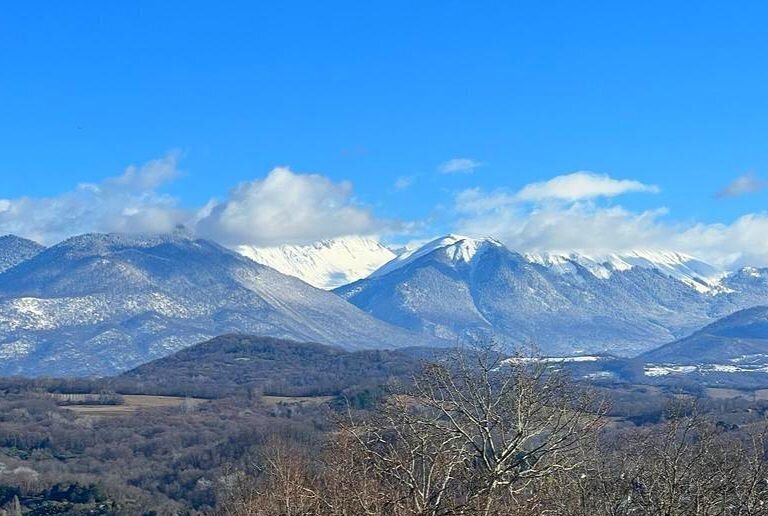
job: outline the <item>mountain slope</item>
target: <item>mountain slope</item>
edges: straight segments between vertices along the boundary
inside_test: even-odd
[[[319,288],[330,289],[352,282],[365,277],[396,256],[390,249],[374,239],[363,237],[346,237],[330,240],[326,240],[310,245],[303,246],[287,245],[263,248],[251,246],[238,246],[235,250],[257,262],[271,267],[285,274],[299,278],[308,283]]]
[[[33,257],[44,249],[42,245],[30,240],[18,237],[14,235],[0,236],[0,273],[1,273]]]
[[[585,267],[596,277],[606,279],[616,272],[624,271],[637,267],[656,270],[666,275],[678,280],[703,293],[716,291],[724,273],[715,267],[693,257],[680,253],[667,251],[635,250],[626,253],[605,255],[596,257],[575,253],[566,254],[558,253],[552,253],[526,254],[526,258],[561,272],[570,272],[572,268],[570,264],[577,263]]]
[[[352,349],[419,345],[416,336],[375,319],[337,297],[205,240],[195,240],[181,236],[143,237],[98,234],[75,237],[50,248],[0,275],[0,374],[104,375],[118,372],[222,333],[241,332],[332,344]]]
[[[768,306],[758,306],[742,310],[718,320],[689,336],[643,354],[642,358],[650,362],[659,362],[681,364],[704,364],[746,363],[759,357],[763,363],[768,355]]]
[[[390,323],[446,339],[494,338],[511,346],[533,344],[547,353],[600,352],[631,354],[657,346],[685,335],[720,316],[768,298],[768,289],[756,289],[747,296],[739,292],[717,295],[704,276],[714,272],[679,255],[651,255],[639,253],[611,263],[602,263],[579,255],[525,256],[511,251],[493,239],[476,240],[452,235],[434,241],[387,264],[366,279],[339,288],[335,292],[364,310]]]

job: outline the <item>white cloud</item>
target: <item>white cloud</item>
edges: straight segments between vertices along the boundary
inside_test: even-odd
[[[409,188],[413,183],[415,179],[411,176],[401,176],[396,179],[394,186],[395,190],[404,190]]]
[[[371,234],[383,229],[385,223],[375,218],[369,210],[357,204],[353,199],[351,182],[334,182],[324,176],[312,174],[296,174],[284,166],[272,170],[265,178],[243,183],[234,188],[224,202],[211,205],[206,208],[207,214],[200,215],[197,229],[200,234],[229,245],[243,244],[264,245],[274,245],[284,243],[305,243],[325,238],[354,234]]]
[[[164,157],[138,166],[130,166],[121,174],[96,183],[82,183],[72,190],[52,197],[0,199],[0,234],[11,233],[33,239],[45,244],[53,244],[73,235],[90,232],[167,233],[182,224],[197,234],[230,245],[272,245],[284,243],[303,243],[350,234],[371,234],[396,225],[378,219],[367,209],[355,202],[351,183],[333,181],[321,175],[295,173],[287,168],[276,168],[263,178],[238,184],[223,202],[212,200],[200,208],[182,208],[179,199],[159,192],[159,188],[180,176],[177,166],[179,153],[170,153]]]
[[[768,184],[756,176],[755,172],[749,172],[737,178],[716,194],[716,198],[728,198],[735,197],[751,193],[757,192],[765,188]]]
[[[456,226],[458,232],[475,236],[493,236],[518,251],[571,251],[599,255],[641,248],[674,250],[696,256],[724,269],[746,265],[768,266],[768,240],[764,237],[768,232],[768,214],[762,213],[745,215],[728,224],[683,223],[670,220],[666,209],[660,208],[641,211],[632,211],[617,205],[602,205],[587,198],[596,196],[597,189],[582,189],[578,196],[521,196],[521,192],[533,190],[525,187],[517,193],[489,192],[473,189],[462,191],[455,199],[455,209],[459,216]],[[614,184],[610,178],[603,184]],[[638,191],[636,187],[625,191]]]
[[[532,183],[527,185],[516,194],[516,198],[523,201],[530,201],[535,202],[553,199],[554,200],[574,201],[602,197],[613,197],[632,192],[658,193],[658,186],[644,184],[634,180],[617,180],[608,176],[585,171],[579,171],[570,174],[558,176],[545,182]]]
[[[464,214],[458,225],[458,231],[465,234],[494,236],[507,244],[513,249],[524,251],[574,251],[599,254],[642,246],[641,241],[653,236],[653,224],[662,212],[654,211],[633,214],[620,207],[597,208],[593,203],[575,203],[571,205],[550,204],[530,210],[516,204],[494,203],[493,199],[485,200],[478,194],[472,194],[471,204],[458,204],[459,211]]]
[[[168,232],[183,223],[199,235],[230,245],[275,245],[283,243],[303,243],[349,234],[424,233],[424,227],[379,219],[369,209],[356,202],[351,182],[337,182],[321,175],[296,173],[285,167],[276,168],[263,177],[237,185],[223,201],[212,200],[200,208],[182,208],[179,200],[160,191],[163,186],[179,177],[178,154],[171,153],[162,158],[128,168],[121,174],[96,183],[80,184],[72,190],[52,197],[0,199],[0,234],[13,233],[49,244],[83,232]],[[628,192],[657,192],[657,187],[630,180],[619,180],[591,173],[579,172],[524,186],[518,191],[465,190],[456,196],[453,208],[458,217],[454,231],[477,236],[493,236],[521,251],[576,251],[598,254],[641,248],[678,250],[727,268],[745,265],[768,266],[768,213],[747,214],[729,223],[683,223],[672,220],[663,208],[635,211],[613,204],[617,196]],[[730,192],[749,191],[744,182]],[[403,188],[409,178],[401,178]]]
[[[460,192],[456,197],[456,208],[461,213],[478,213],[496,211],[504,207],[518,204],[515,195],[500,191],[487,193],[478,188],[471,188]]]
[[[443,163],[438,166],[438,171],[443,174],[466,173],[471,173],[477,168],[483,165],[483,163],[467,158],[453,158]]]
[[[90,232],[167,232],[186,219],[187,214],[177,207],[177,200],[156,191],[158,187],[178,176],[177,162],[180,154],[173,152],[162,158],[150,161],[143,165],[129,167],[119,176],[108,178],[101,182],[80,184],[73,190],[56,196],[39,198],[26,197],[0,200],[0,233],[11,233],[34,239],[43,243],[50,244],[75,234]]]

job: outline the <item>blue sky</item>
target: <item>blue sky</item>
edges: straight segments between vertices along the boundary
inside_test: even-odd
[[[291,167],[287,190],[315,194],[319,209],[340,207],[339,215],[305,213],[305,218],[262,239],[258,229],[240,230],[232,217],[202,223],[208,236],[266,245],[343,233],[376,231],[400,241],[448,231],[492,232],[518,246],[606,250],[627,245],[615,235],[583,245],[554,235],[516,236],[507,225],[529,225],[529,214],[555,213],[569,220],[576,209],[587,233],[606,227],[589,222],[608,214],[628,223],[624,232],[641,231],[638,241],[647,246],[676,246],[720,262],[768,261],[768,250],[750,251],[765,223],[768,121],[766,4],[759,2],[641,2],[227,2],[15,2],[0,11],[0,209],[0,232],[13,231],[49,241],[78,230],[153,229],[150,219],[137,224],[121,220],[108,227],[74,217],[52,229],[41,210],[57,220],[56,206],[95,202],[76,188],[78,184],[102,185],[126,170],[172,156],[172,171],[143,189],[133,185],[130,196],[114,193],[95,201],[132,214],[149,202],[148,216],[170,223],[185,218],[201,219],[200,210],[215,198],[222,214],[238,183],[259,187],[274,167]],[[598,178],[637,182],[657,189],[532,202],[513,200],[521,188],[578,171],[590,171]],[[241,225],[250,215],[265,223],[297,210],[274,205],[269,213],[238,212]],[[503,203],[479,210],[461,204],[468,191]],[[479,164],[470,171],[442,174],[439,167],[453,159]],[[714,230],[725,231],[703,249],[691,243]],[[740,244],[717,256],[714,248],[734,239]],[[102,218],[98,210],[82,208],[82,217]],[[731,196],[716,195],[741,177]],[[339,216],[356,221],[351,226],[337,225]],[[314,217],[325,227],[304,227]]]

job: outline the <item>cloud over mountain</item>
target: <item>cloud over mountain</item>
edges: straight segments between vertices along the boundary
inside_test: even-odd
[[[299,174],[286,167],[277,167],[263,177],[240,183],[221,201],[213,199],[201,207],[182,207],[181,200],[162,192],[161,188],[180,177],[178,166],[180,153],[173,152],[139,166],[131,165],[122,174],[94,183],[79,184],[73,190],[49,197],[0,199],[0,234],[12,233],[48,244],[56,243],[72,235],[91,232],[166,233],[181,225],[200,235],[228,244],[273,245],[287,243],[309,243],[317,240],[353,234],[372,234],[394,224],[378,218],[367,208],[355,201],[352,183],[345,181],[337,182],[318,174]]]
[[[758,235],[768,232],[768,213],[746,214],[729,223],[711,223],[681,222],[672,220],[664,207],[639,211],[629,209],[618,204],[600,203],[598,197],[615,197],[632,192],[657,192],[657,187],[630,180],[617,180],[606,176],[577,172],[544,182],[528,184],[516,192],[496,191],[486,192],[476,188],[462,191],[455,198],[454,207],[458,217],[456,225],[459,232],[476,236],[494,236],[512,248],[525,251],[573,251],[598,254],[626,251],[639,248],[672,249],[693,255],[725,268],[747,265],[768,265],[768,241]]]
[[[272,170],[265,178],[241,183],[232,190],[225,201],[213,203],[198,221],[197,229],[200,234],[228,244],[242,244],[273,245],[285,243],[306,243],[316,240],[351,234],[370,234],[382,229],[384,223],[376,218],[369,210],[354,201],[352,184],[348,182],[334,182],[326,177],[315,174],[298,174],[285,167],[279,167]]]
[[[179,176],[177,165],[180,155],[176,152],[172,152],[161,158],[149,161],[141,166],[130,166],[121,174],[96,183],[83,183],[76,186],[73,190],[49,197],[24,197],[0,200],[0,233],[13,233],[48,244],[55,243],[74,234],[89,232],[167,232],[186,220],[188,213],[179,207],[177,200],[170,196],[158,192],[158,188]]]
[[[160,158],[126,168],[122,173],[96,182],[79,184],[69,191],[46,197],[24,197],[0,199],[0,234],[12,233],[50,246],[72,235],[90,232],[167,233],[184,224],[192,233],[232,246],[247,245],[262,247],[289,244],[301,245],[348,235],[388,234],[402,240],[447,230],[479,237],[493,236],[519,252],[572,251],[588,254],[604,254],[642,248],[675,250],[693,255],[726,269],[745,265],[768,266],[768,212],[747,213],[731,221],[715,222],[680,221],[662,205],[640,209],[627,207],[621,201],[627,193],[659,193],[659,187],[629,178],[617,178],[592,172],[579,171],[520,186],[517,190],[469,188],[456,194],[450,207],[438,207],[425,218],[412,222],[383,218],[356,199],[352,182],[333,180],[324,175],[298,173],[287,167],[276,167],[265,175],[237,184],[223,199],[212,199],[202,206],[184,204],[183,199],[165,193],[165,187],[182,176],[179,167],[180,153],[174,151]],[[756,190],[761,180],[749,175],[736,180],[720,196],[732,196]],[[480,165],[471,159],[468,163],[452,163],[453,168]]]
[[[633,180],[618,180],[607,176],[584,171],[579,171],[569,174],[555,177],[547,181],[528,184],[515,195],[515,200],[537,202],[551,199],[569,201],[573,201],[603,197],[612,197],[633,192],[656,193],[660,190],[656,185],[649,185]]]

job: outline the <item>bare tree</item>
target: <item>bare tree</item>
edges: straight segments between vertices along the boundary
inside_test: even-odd
[[[505,358],[491,349],[463,351],[442,362],[428,364],[410,383],[394,386],[381,404],[369,412],[349,412],[322,453],[297,452],[283,443],[274,443],[262,461],[258,480],[232,498],[227,515],[412,516],[485,515],[542,516],[768,516],[768,470],[766,460],[768,425],[759,421],[747,429],[712,422],[685,398],[672,404],[660,423],[637,427],[626,421],[607,421],[605,405],[582,386],[572,382],[559,372],[560,365],[527,357]]]
[[[636,515],[641,516],[734,516],[768,514],[766,501],[765,425],[760,425],[758,432],[726,431],[699,413],[695,404],[688,401],[677,401],[667,411],[665,420],[658,425],[607,432],[597,438],[585,455],[579,474],[558,476],[556,486],[548,486],[548,492],[543,495],[552,514],[567,516],[603,515],[610,516]]]
[[[317,475],[312,474],[312,469],[306,456],[287,442],[279,438],[273,438],[266,444],[266,451],[260,459],[255,481],[251,478],[235,473],[230,478],[229,492],[219,512],[224,516],[298,516],[321,513],[322,500],[319,492]]]
[[[577,388],[550,364],[521,357],[506,360],[492,348],[457,353],[450,361],[428,365],[409,387],[400,389],[390,397],[374,417],[347,425],[345,430],[354,437],[376,474],[393,492],[393,513],[434,515],[475,513],[494,514],[502,503],[516,503],[535,482],[557,472],[574,468],[579,463],[578,443],[590,433],[599,429],[604,408],[583,390]]]

